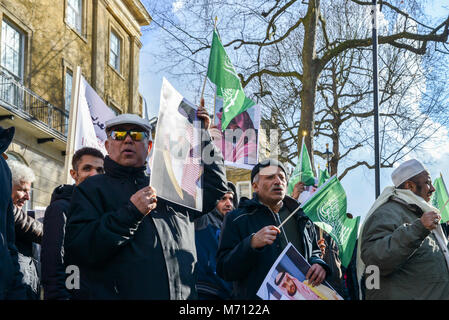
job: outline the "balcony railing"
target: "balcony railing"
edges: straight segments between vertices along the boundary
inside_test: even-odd
[[[54,106],[17,81],[8,71],[1,67],[0,68],[0,104],[5,106],[12,110],[18,111],[27,115],[33,120],[37,120],[43,123],[48,127],[67,137],[69,113]]]

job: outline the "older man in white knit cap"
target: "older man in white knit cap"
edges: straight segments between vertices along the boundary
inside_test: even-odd
[[[359,279],[365,271],[365,267],[372,265],[378,267],[379,273],[379,286],[366,286],[366,299],[449,299],[449,263],[448,244],[440,224],[441,217],[438,210],[429,204],[431,194],[435,191],[429,173],[419,161],[413,159],[403,163],[393,171],[392,176],[394,187],[387,187],[372,206],[360,230],[357,265]]]

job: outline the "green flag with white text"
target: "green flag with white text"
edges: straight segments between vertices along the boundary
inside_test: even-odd
[[[441,222],[444,223],[448,221],[449,221],[449,206],[447,205],[443,208],[444,204],[445,205],[449,198],[448,192],[442,177],[441,175],[440,177],[436,178],[433,184],[435,191],[432,196],[431,201],[432,205],[440,210],[441,217]],[[444,210],[442,212],[441,209],[442,209]]]
[[[348,218],[346,213],[347,207],[347,200],[345,192],[340,182],[335,175],[316,191],[316,193],[303,204],[301,206],[305,214],[317,225],[331,236],[337,243],[339,250],[339,255],[343,266],[347,267],[351,260],[357,238],[360,216],[353,219]]]
[[[214,30],[209,60],[207,75],[211,82],[216,85],[217,100],[221,99],[223,104],[222,125],[222,130],[224,131],[232,119],[249,108],[255,105],[253,101],[245,96],[240,80],[217,34],[216,30]]]
[[[307,148],[304,142],[304,138],[303,136],[301,150],[297,165],[296,166],[288,182],[288,186],[287,193],[291,195],[296,184],[301,181],[307,186],[311,186],[315,184],[315,179],[312,168],[311,162]]]
[[[319,170],[319,172],[318,187],[319,187],[325,183],[330,177],[329,173],[327,169],[323,170]]]

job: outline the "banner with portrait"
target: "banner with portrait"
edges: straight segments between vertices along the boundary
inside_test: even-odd
[[[257,293],[260,298],[264,300],[343,300],[343,298],[325,281],[319,285],[314,287],[306,279],[306,274],[311,266],[291,243],[289,243],[275,262],[264,280]]]
[[[151,168],[150,185],[156,189],[159,197],[202,212],[203,195],[202,184],[203,169],[201,141],[202,123],[196,116],[196,107],[188,101],[164,78],[162,84],[159,113],[154,144]]]
[[[216,99],[216,110],[214,118],[214,124],[210,130],[214,143],[222,153],[225,161],[225,165],[251,170],[254,165],[258,163],[258,151],[260,124],[260,106],[256,105],[239,114],[231,120],[225,131],[221,131],[221,123],[223,111],[221,99]]]

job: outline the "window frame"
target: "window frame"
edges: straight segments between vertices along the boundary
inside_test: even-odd
[[[122,35],[118,32],[116,28],[110,25],[109,29],[108,46],[108,64],[118,75],[122,76],[123,65],[123,49],[124,39]],[[118,60],[118,65],[119,69],[117,70],[115,66],[111,64],[111,53],[112,49],[111,44],[111,39],[112,35],[114,35],[118,41],[119,48],[118,49],[119,53]]]
[[[0,66],[21,83],[23,83],[25,72],[25,47],[26,43],[25,40],[26,36],[26,32],[24,31],[12,21],[3,15],[1,22],[0,35],[1,33],[0,44]],[[10,70],[5,66],[3,64],[3,53],[4,55],[3,48],[3,25],[6,24],[12,29],[18,33],[20,37],[20,49],[19,56],[20,54],[19,61],[19,75],[15,74],[14,71]]]
[[[87,31],[87,4],[86,0],[77,0],[75,1],[79,1],[81,7],[79,11],[80,11],[80,16],[81,14],[79,21],[80,25],[80,29],[78,30],[76,26],[76,21],[74,26],[69,22],[68,18],[69,6],[69,2],[72,0],[65,0],[64,3],[64,22],[67,26],[69,28],[79,36],[83,41],[87,42],[86,33],[87,35],[86,29]]]

